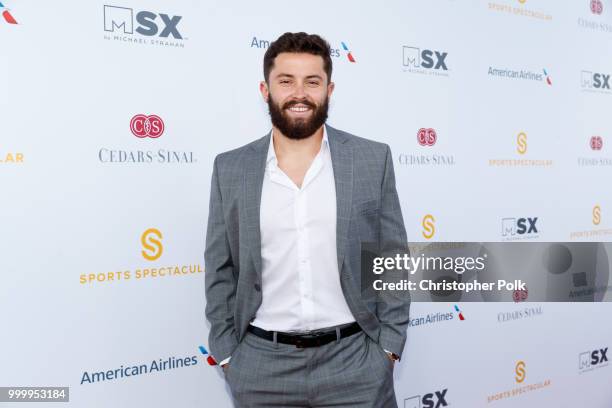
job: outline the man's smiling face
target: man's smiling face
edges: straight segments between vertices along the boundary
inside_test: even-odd
[[[334,84],[329,81],[326,74],[322,57],[306,53],[281,53],[274,59],[274,65],[270,72],[268,83],[262,82],[260,86],[261,92],[268,104],[273,125],[277,128],[286,136],[293,139],[302,139],[311,136],[326,122],[329,98],[333,92]]]

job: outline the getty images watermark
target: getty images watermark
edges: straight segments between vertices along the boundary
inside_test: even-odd
[[[610,282],[610,266],[608,253],[612,253],[612,243],[584,242],[554,243],[530,242],[464,243],[445,242],[425,244],[386,244],[379,246],[366,243],[362,244],[361,263],[361,281],[362,297],[372,296],[384,300],[384,295],[408,293],[412,301],[528,301],[541,302],[545,301],[596,302],[612,300],[612,286]]]
[[[392,269],[409,272],[412,276],[420,269],[424,271],[434,271],[443,270],[460,274],[473,271],[479,272],[484,270],[487,257],[487,253],[477,257],[426,256],[422,254],[416,258],[405,254],[397,254],[393,257],[374,257],[372,272],[378,276],[387,270]],[[404,278],[399,282],[386,282],[381,279],[376,279],[373,283],[374,290],[409,290],[413,291],[419,289],[425,291],[464,291],[468,293],[474,291],[510,290],[526,290],[526,283],[518,278],[511,282],[500,278],[495,282],[461,282],[454,280],[435,281],[431,279],[421,279],[418,283]]]

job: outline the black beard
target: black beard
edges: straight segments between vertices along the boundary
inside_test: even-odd
[[[281,131],[281,133],[291,139],[298,140],[307,138],[313,134],[326,122],[328,114],[328,107],[329,99],[327,96],[324,102],[318,107],[308,100],[300,101],[291,101],[284,104],[282,108],[273,100],[271,95],[269,95],[268,102],[269,112],[271,119],[273,125]],[[308,106],[313,109],[313,113],[309,119],[300,119],[294,120],[289,117],[285,110],[298,103]]]

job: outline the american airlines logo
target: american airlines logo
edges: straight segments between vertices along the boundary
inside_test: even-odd
[[[11,13],[10,9],[4,6],[2,2],[0,2],[0,13],[2,16],[5,22],[9,24],[14,24],[14,25],[18,24],[17,22]]]

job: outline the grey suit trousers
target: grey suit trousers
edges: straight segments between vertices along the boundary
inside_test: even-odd
[[[233,354],[225,375],[236,407],[308,407],[397,408],[393,382],[393,364],[381,346],[362,331],[319,347],[301,348],[260,338],[249,332],[244,337]]]

